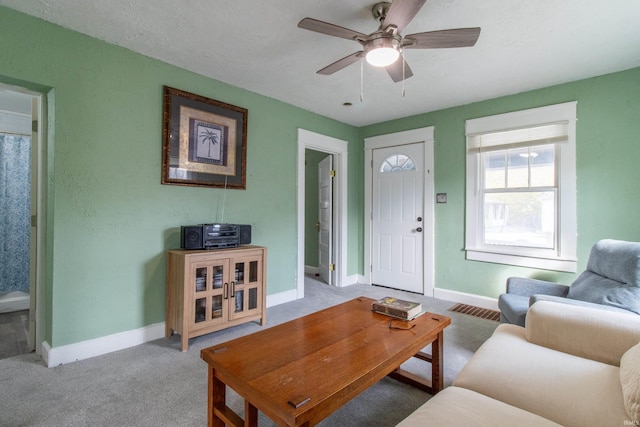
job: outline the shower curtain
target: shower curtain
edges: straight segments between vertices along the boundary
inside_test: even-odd
[[[31,137],[0,133],[0,293],[16,291],[29,292],[30,222],[30,183]]]

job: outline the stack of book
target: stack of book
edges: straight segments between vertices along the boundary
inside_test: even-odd
[[[372,310],[379,313],[405,320],[411,320],[423,313],[421,303],[403,300],[391,297],[386,297],[372,303]]]

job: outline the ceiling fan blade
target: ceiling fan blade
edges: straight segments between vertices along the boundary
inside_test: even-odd
[[[392,79],[396,83],[413,76],[412,72],[406,61],[401,57],[392,64],[386,67],[386,70]],[[403,63],[404,65],[404,76],[403,73]]]
[[[384,20],[381,26],[382,30],[389,25],[396,25],[398,33],[403,31],[403,30],[411,21],[425,4],[426,0],[393,0],[391,4]]]
[[[363,51],[358,51],[339,60],[317,71],[317,74],[330,75],[356,62],[362,57]]]
[[[298,23],[298,27],[312,31],[333,36],[351,40],[366,39],[367,35],[356,31],[311,18],[304,18]]]
[[[421,49],[444,48],[467,47],[474,46],[478,39],[481,30],[478,26],[473,28],[465,28],[444,30],[418,33],[405,36],[403,40],[403,47],[407,49]]]

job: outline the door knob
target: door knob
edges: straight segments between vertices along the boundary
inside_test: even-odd
[[[423,221],[422,220],[422,217],[418,217],[417,220],[419,222]]]
[[[415,230],[418,232],[422,232],[422,227],[419,227]]]

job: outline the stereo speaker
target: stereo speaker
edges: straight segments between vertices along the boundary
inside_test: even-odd
[[[203,249],[203,228],[200,224],[200,226],[181,226],[181,247],[185,249]]]
[[[238,225],[239,231],[239,244],[243,245],[244,244],[250,244],[251,242],[251,225]]]

